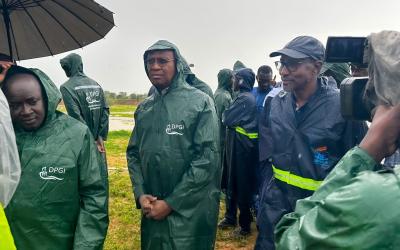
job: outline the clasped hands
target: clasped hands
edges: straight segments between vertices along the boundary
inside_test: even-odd
[[[153,195],[144,194],[139,197],[139,203],[140,203],[143,215],[148,219],[161,220],[168,216],[172,211],[171,207],[163,200],[158,200],[157,197],[151,196]]]

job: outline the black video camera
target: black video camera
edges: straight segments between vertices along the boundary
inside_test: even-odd
[[[341,110],[342,115],[345,119],[352,120],[371,120],[371,110],[367,104],[364,96],[366,85],[368,81],[368,77],[351,77],[343,80],[340,86]],[[368,39],[365,37],[328,37],[326,48],[326,54],[325,61],[333,63],[351,63],[361,65],[368,65],[369,61],[368,50]]]

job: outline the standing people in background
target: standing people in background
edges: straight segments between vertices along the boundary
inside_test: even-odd
[[[350,71],[350,67],[348,63],[328,63],[324,62],[322,66],[320,73],[320,75],[327,77],[328,77],[328,86],[330,82],[331,84],[332,82],[333,87],[340,89],[340,85],[342,81],[346,78],[351,77]]]
[[[255,98],[251,93],[255,80],[255,75],[250,68],[245,68],[235,72],[235,77],[234,88],[240,92],[232,104],[223,114],[222,123],[228,127],[226,146],[228,168],[227,175],[228,179],[226,197],[227,195],[226,206],[226,212],[224,218],[219,224],[220,228],[232,227],[236,226],[237,206],[240,212],[239,217],[239,224],[240,228],[233,233],[238,236],[245,236],[251,234],[250,227],[252,219],[251,209],[253,202],[253,197],[256,191],[256,178],[255,173],[258,160],[258,125],[256,103]]]
[[[185,79],[183,58],[175,45],[162,39],[153,45],[144,53],[144,64],[146,72],[151,82],[156,88],[155,92],[138,106],[135,112],[135,126],[127,150],[128,167],[134,191],[135,200],[138,208],[142,209],[141,232],[141,248],[154,250],[163,249],[197,249],[201,250],[214,249],[219,203],[221,173],[219,143],[219,126],[214,104],[209,96],[187,84]]]
[[[273,79],[273,74],[272,70],[269,66],[265,65],[258,67],[256,78],[258,83],[258,87],[254,87],[252,91],[252,92],[256,99],[256,100],[257,111],[259,115],[263,110],[265,97],[273,88],[275,84],[275,79]]]
[[[109,124],[109,108],[105,98],[103,90],[98,83],[84,74],[83,69],[83,64],[81,56],[72,52],[71,54],[59,61],[69,80],[61,85],[60,89],[68,115],[80,121],[88,126],[95,140],[99,152],[105,154],[105,147],[104,143],[107,139]],[[105,156],[103,154],[105,163]]]
[[[226,153],[225,143],[226,137],[226,126],[222,124],[222,115],[225,110],[228,109],[232,102],[232,87],[233,79],[234,75],[232,70],[228,69],[221,69],[218,74],[218,88],[214,95],[215,104],[220,128],[220,140],[221,158],[221,162],[223,170],[221,185],[222,190],[225,192],[227,187],[227,174]]]
[[[2,87],[9,104],[18,147],[22,171],[19,184],[11,201],[5,210],[15,242],[17,250],[68,249],[87,249],[98,250],[102,249],[108,226],[107,199],[108,195],[102,171],[105,172],[105,166],[101,162],[92,136],[87,126],[56,110],[61,98],[60,92],[48,76],[39,70],[12,66],[8,71]]]
[[[214,98],[213,93],[210,87],[204,82],[197,77],[191,70],[189,65],[185,59],[183,57],[182,60],[184,67],[184,71],[183,71],[186,76],[186,82],[191,86],[201,91],[206,94],[213,99]]]
[[[234,63],[233,67],[233,71],[237,71],[241,69],[247,68],[244,63],[239,60],[238,60]]]
[[[362,139],[363,134],[358,131],[348,134],[346,130],[351,128],[350,123],[342,118],[340,111],[340,98],[338,90],[329,87],[319,75],[324,58],[324,48],[321,42],[310,36],[301,36],[292,40],[281,50],[271,53],[270,57],[281,56],[280,60],[276,64],[282,79],[284,89],[291,92],[282,92],[275,96],[271,103],[271,110],[266,119],[268,124],[267,131],[272,147],[267,154],[272,165],[273,177],[270,182],[266,182],[263,189],[257,223],[259,228],[259,233],[256,244],[255,249],[263,250],[274,249],[274,241],[273,234],[275,225],[284,214],[293,211],[297,200],[312,195],[326,176],[345,153],[349,149]],[[360,131],[366,128],[357,127]]]
[[[2,91],[0,89],[0,165],[0,249],[8,250],[12,250],[16,249],[12,235],[3,209],[6,208],[12,197],[19,183],[21,171],[20,162],[15,137],[14,131],[10,115],[10,112],[7,100]],[[1,58],[0,54],[0,67],[2,68],[1,81],[4,80],[4,77],[10,65],[8,61],[2,61],[6,58]]]

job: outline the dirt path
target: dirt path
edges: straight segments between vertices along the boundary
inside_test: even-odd
[[[109,130],[112,131],[121,130],[125,130],[132,131],[132,130],[134,126],[134,122],[133,118],[120,117],[116,117],[110,116],[109,121]]]

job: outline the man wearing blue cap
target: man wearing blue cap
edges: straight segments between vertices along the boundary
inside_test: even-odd
[[[285,91],[278,94],[271,102],[270,113],[264,116],[267,121],[266,137],[270,140],[271,147],[266,150],[267,159],[272,165],[271,173],[272,177],[271,181],[264,183],[257,223],[259,228],[259,233],[256,244],[255,249],[275,249],[273,234],[275,226],[283,215],[293,211],[297,200],[312,195],[345,152],[361,141],[364,133],[352,133],[355,126],[350,122],[344,120],[340,112],[340,98],[338,90],[328,86],[326,79],[318,77],[324,58],[324,47],[321,42],[311,36],[301,36],[292,40],[282,49],[270,54],[270,57],[281,56],[280,60],[275,63],[280,74]],[[364,129],[361,125],[356,131]]]

